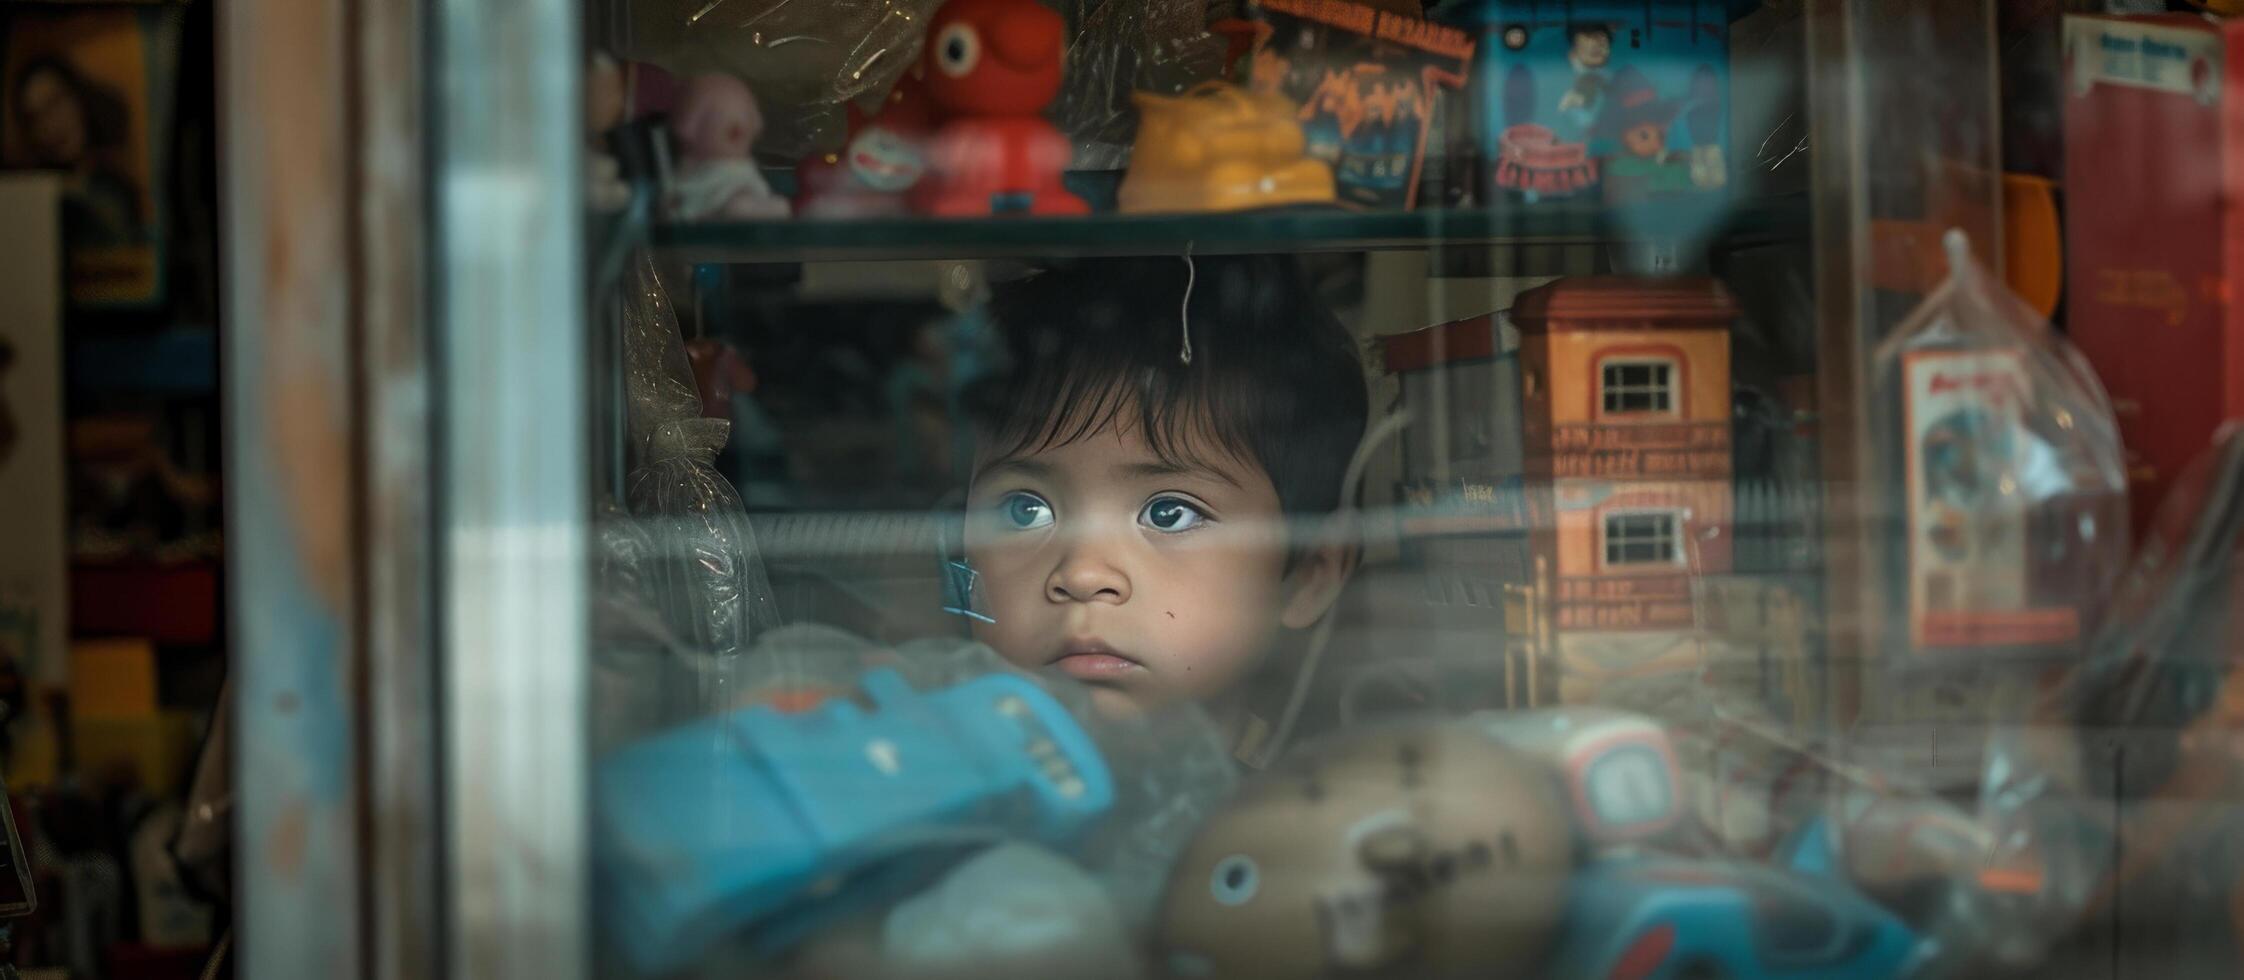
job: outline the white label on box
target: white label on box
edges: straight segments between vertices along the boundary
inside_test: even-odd
[[[2210,106],[2219,97],[2223,76],[2223,38],[2219,32],[2114,19],[2079,17],[2066,21],[2064,57],[2074,96],[2085,95],[2098,84],[2129,86],[2191,96]]]

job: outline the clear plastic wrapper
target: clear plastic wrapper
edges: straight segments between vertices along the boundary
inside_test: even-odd
[[[2244,781],[2244,757],[2235,748],[2244,720],[2236,662],[2238,566],[2244,562],[2244,432],[2231,425],[2181,477],[2161,504],[2132,565],[2121,580],[2086,661],[2053,686],[2029,721],[1998,730],[1984,781],[1984,809],[2001,817],[2011,839],[2050,858],[2065,874],[2052,878],[2040,919],[2084,928],[2109,920],[2150,948],[2213,958],[2203,962],[2166,964],[2177,976],[2231,972],[2239,951],[2229,915],[2244,875],[2244,857],[2233,844],[2241,832],[2236,804]]]
[[[920,54],[921,31],[940,0],[652,0],[631,5],[633,37],[625,55],[680,73],[723,71],[743,78],[767,111],[768,128],[757,149],[769,158],[791,160],[839,146],[845,128],[844,105],[853,102],[869,103],[885,95]]]
[[[772,591],[739,495],[713,465],[729,434],[729,421],[701,417],[702,405],[669,299],[650,259],[641,258],[634,270],[623,325],[628,434],[637,461],[626,482],[627,509],[652,540],[653,553],[639,563],[632,581],[657,603],[663,620],[681,647],[715,657],[745,651],[759,632],[780,622]]]
[[[1946,242],[1950,275],[1872,356],[1878,390],[1887,394],[1889,410],[1881,413],[1882,490],[1893,511],[1877,515],[1896,529],[1885,563],[1893,664],[1938,667],[2016,657],[2064,663],[2080,652],[2127,553],[2125,462],[2110,402],[2084,358],[1977,262],[1960,232],[1949,232]]]
[[[1076,169],[1113,170],[1127,166],[1137,126],[1136,91],[1178,96],[1201,82],[1223,77],[1225,43],[1207,31],[1208,4],[1194,0],[1067,0],[1056,5],[1070,25],[1065,84],[1049,115],[1077,144]]]
[[[921,54],[924,26],[941,0],[655,0],[632,5],[634,41],[625,54],[678,72],[723,71],[743,77],[767,112],[768,128],[757,149],[768,159],[792,160],[840,147],[846,127],[845,106],[868,108],[886,95]],[[1068,0],[1053,6],[1069,20],[1066,86],[1046,115],[1076,141],[1078,169],[1119,169],[1126,164],[1135,126],[1132,91],[1180,93],[1196,82],[1222,77],[1224,43],[1206,32],[1206,5],[1185,0]]]

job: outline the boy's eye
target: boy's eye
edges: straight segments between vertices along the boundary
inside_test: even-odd
[[[1179,532],[1196,528],[1208,519],[1206,514],[1193,504],[1175,497],[1158,497],[1148,503],[1139,518],[1143,525],[1164,532]]]
[[[998,509],[1004,521],[1009,528],[1017,530],[1029,530],[1049,526],[1055,521],[1050,503],[1032,493],[1017,491],[1007,495],[999,502]]]

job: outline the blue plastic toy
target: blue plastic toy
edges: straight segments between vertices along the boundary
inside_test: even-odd
[[[1891,980],[1911,975],[1926,959],[1930,948],[1898,918],[1837,880],[1784,869],[1742,864],[1651,857],[1607,859],[1582,868],[1572,885],[1566,929],[1548,976],[1635,980]]]
[[[920,887],[965,851],[1005,838],[1063,845],[1097,821],[1114,805],[1113,779],[1096,745],[1078,721],[1051,695],[1020,675],[990,674],[932,692],[915,692],[896,672],[876,669],[860,678],[862,700],[837,698],[800,715],[757,706],[693,724],[620,750],[597,767],[594,845],[607,924],[631,967],[652,974],[679,968],[723,941],[742,940],[760,952],[778,953],[834,918]]]

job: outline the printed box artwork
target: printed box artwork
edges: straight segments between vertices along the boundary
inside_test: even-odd
[[[1600,201],[1616,203],[1719,194],[1729,185],[1728,20],[1725,0],[1485,0],[1472,10],[1481,35],[1472,88],[1481,158],[1481,194],[1484,202]]]
[[[2064,41],[2066,162],[2067,330],[2110,393],[2128,456],[2134,527],[2142,531],[2171,481],[2201,452],[2223,420],[2244,417],[2244,307],[2226,301],[2244,274],[2244,125],[2231,68],[2243,63],[2244,23],[2185,16],[2068,17]]]
[[[1903,375],[1908,515],[1909,612],[1912,637],[1918,648],[2006,647],[2067,642],[2079,636],[2080,618],[2075,607],[2040,603],[2028,551],[2033,526],[2019,494],[2007,494],[1996,484],[2027,467],[2019,457],[2036,443],[2020,416],[2030,384],[2020,357],[2009,352],[1923,351],[1905,355]]]
[[[0,70],[8,106],[0,115],[0,166],[54,171],[66,175],[62,233],[67,243],[65,276],[71,305],[81,308],[137,308],[161,303],[165,288],[171,126],[182,13],[175,9],[136,7],[68,8],[41,5],[0,13]]]
[[[1333,164],[1339,201],[1362,208],[1405,209],[1415,206],[1432,131],[1445,100],[1462,94],[1474,49],[1472,38],[1462,30],[1341,0],[1263,0],[1257,7],[1261,40],[1253,55],[1250,84],[1257,90],[1281,93],[1298,104],[1310,156]]]

